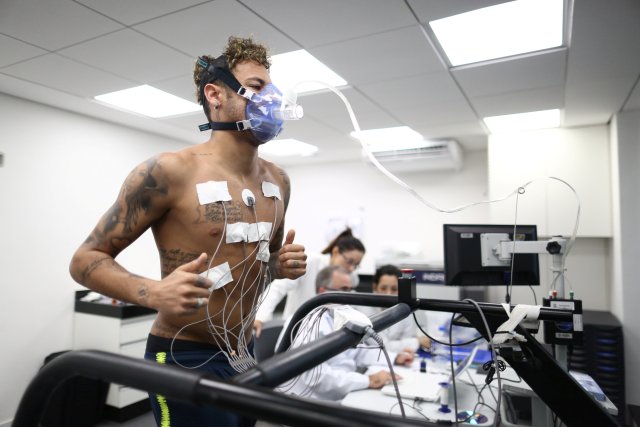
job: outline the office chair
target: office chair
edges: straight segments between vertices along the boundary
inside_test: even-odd
[[[284,319],[278,318],[280,319],[274,319],[264,322],[260,338],[254,337],[254,355],[257,362],[261,362],[271,357],[275,352],[275,347],[279,336],[283,328],[284,323]]]

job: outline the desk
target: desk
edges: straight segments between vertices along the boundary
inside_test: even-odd
[[[383,394],[379,389],[366,389],[349,393],[340,403],[344,405],[357,408],[377,411],[400,416],[401,412],[396,397]],[[456,386],[458,401],[458,411],[472,411],[478,402],[478,392],[484,384],[485,375],[476,373],[475,368],[471,367],[456,380]],[[405,411],[407,417],[422,419],[429,419],[434,422],[440,420],[453,421],[454,403],[453,388],[449,392],[449,406],[451,410],[450,414],[439,413],[440,404],[436,402],[415,402],[411,399],[403,399]],[[479,405],[475,410],[488,418],[480,425],[488,425],[493,424],[497,395],[497,380],[493,380],[490,387],[486,387],[481,394],[487,406]],[[409,368],[401,367],[393,367],[397,374],[401,376],[416,375],[430,375],[426,373],[419,373],[419,361]],[[517,376],[513,370],[509,368],[501,373],[501,377],[517,381]],[[381,369],[389,369],[383,365],[375,368],[370,368],[371,372],[375,372]]]

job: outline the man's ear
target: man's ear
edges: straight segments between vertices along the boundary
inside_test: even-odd
[[[220,106],[221,101],[222,87],[218,85],[211,83],[207,83],[204,88],[204,94],[206,101],[214,110],[218,108],[215,106]]]
[[[318,294],[320,294],[326,292],[327,290],[326,288],[321,286],[321,287],[318,288]]]

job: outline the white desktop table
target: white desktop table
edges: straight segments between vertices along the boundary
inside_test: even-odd
[[[384,394],[378,389],[365,389],[349,393],[341,402],[342,405],[363,409],[383,412],[389,414],[401,416],[397,397]],[[475,368],[471,367],[463,373],[456,381],[457,400],[458,412],[465,411],[473,411],[478,401],[478,390],[482,389],[486,375],[482,374],[477,374]],[[448,405],[451,412],[445,415],[437,410],[441,407],[440,402],[416,402],[412,399],[403,399],[406,416],[411,418],[426,419],[435,422],[440,420],[453,421],[455,409],[454,404],[453,388],[449,387],[449,394]],[[497,381],[495,377],[490,387],[486,387],[482,393],[483,401],[490,407],[478,405],[475,411],[480,413],[488,419],[480,425],[492,425],[495,415],[494,411],[497,405]],[[401,376],[416,375],[429,375],[429,373],[419,373],[419,363],[408,368],[402,367],[393,367],[397,374]],[[501,377],[517,381],[517,376],[513,370],[509,368],[501,373]],[[376,372],[382,369],[389,370],[385,365],[374,368],[370,368],[370,372]]]

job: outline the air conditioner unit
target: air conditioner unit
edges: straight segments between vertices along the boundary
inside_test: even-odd
[[[461,169],[462,165],[463,155],[462,150],[458,142],[452,139],[431,141],[428,145],[418,148],[403,149],[373,152],[373,155],[386,169],[393,173],[425,171],[447,171],[445,170],[457,171]]]

